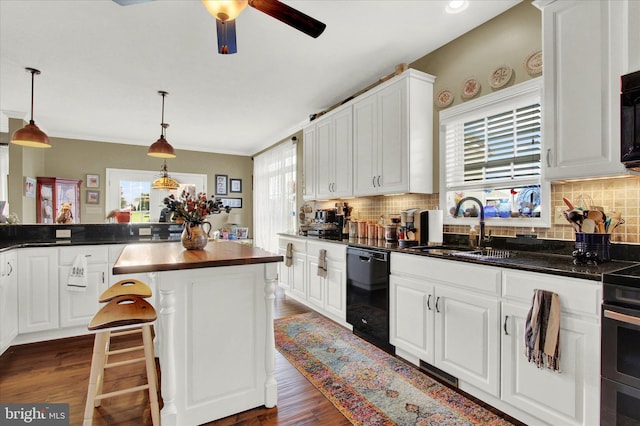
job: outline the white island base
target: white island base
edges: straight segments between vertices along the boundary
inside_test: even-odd
[[[155,274],[160,298],[159,333],[160,364],[162,375],[161,391],[164,405],[161,411],[162,426],[197,425],[260,406],[273,407],[277,402],[277,385],[275,379],[273,316],[274,282],[276,275],[276,263],[159,272]]]
[[[277,384],[275,378],[275,350],[273,320],[274,295],[278,256],[262,263],[254,258],[247,264],[234,264],[227,266],[204,265],[196,260],[196,266],[177,265],[176,270],[166,270],[168,266],[146,268],[130,267],[126,257],[128,246],[114,267],[114,272],[119,274],[148,272],[160,298],[159,314],[156,326],[157,348],[161,372],[161,393],[164,405],[161,411],[162,426],[178,426],[198,425],[261,406],[274,407],[277,402]],[[137,246],[131,256],[146,257],[143,247]],[[203,256],[207,253],[183,252],[175,257]],[[224,249],[235,249],[238,243]]]

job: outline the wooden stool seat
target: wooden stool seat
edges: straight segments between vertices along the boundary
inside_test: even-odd
[[[144,283],[135,279],[124,279],[111,286],[100,296],[99,301],[101,303],[108,302],[117,296],[128,295],[138,296],[144,298],[149,298],[152,294],[151,289]]]
[[[160,425],[160,416],[157,392],[158,386],[151,328],[157,316],[154,307],[141,297],[151,296],[150,291],[148,296],[122,295],[114,296],[96,313],[87,328],[96,331],[92,358],[91,369],[83,425],[91,425],[93,420],[94,407],[99,407],[103,399],[119,396],[129,393],[148,389],[152,422],[154,426]],[[145,362],[147,383],[143,385],[103,393],[104,374],[107,368],[116,368],[138,362]],[[110,350],[111,337],[138,333],[142,334],[143,345],[117,350]],[[109,356],[144,350],[144,357],[113,362],[109,362]],[[115,327],[131,326],[131,329],[113,331]],[[131,288],[131,285],[116,287],[115,289]],[[137,282],[146,287],[145,283]],[[129,282],[138,280],[125,280]]]

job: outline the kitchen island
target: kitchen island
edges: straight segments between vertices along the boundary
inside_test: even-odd
[[[208,422],[259,406],[274,407],[277,401],[277,386],[274,375],[275,364],[273,320],[273,305],[277,264],[284,258],[256,248],[229,241],[210,241],[204,250],[185,250],[179,242],[159,244],[136,244],[125,247],[113,268],[113,274],[133,274],[146,273],[159,294],[160,306],[156,330],[157,348],[161,370],[161,391],[164,404],[161,413],[162,425],[194,425]]]

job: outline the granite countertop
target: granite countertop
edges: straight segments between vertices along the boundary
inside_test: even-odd
[[[161,245],[153,244],[136,244],[125,247],[113,267],[113,274],[120,274],[152,272],[214,267],[283,262],[283,256],[273,254],[261,249],[225,240],[210,241],[203,250],[185,250],[180,242],[172,242]]]
[[[289,237],[294,237],[306,240],[342,244],[364,248],[382,249],[394,252],[479,264],[541,273],[545,273],[570,277],[600,281],[603,274],[640,264],[632,261],[614,260],[596,265],[574,265],[572,256],[568,255],[529,250],[504,248],[510,253],[510,257],[504,258],[468,257],[464,255],[454,256],[443,250],[422,251],[418,249],[399,247],[397,243],[368,239],[349,239],[335,240],[282,233],[278,235]],[[447,247],[456,248],[463,250],[468,250],[468,246],[452,245],[447,244]],[[496,241],[497,245],[501,246],[505,244],[501,241]]]

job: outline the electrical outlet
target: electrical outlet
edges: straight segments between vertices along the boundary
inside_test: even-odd
[[[149,228],[139,228],[139,236],[150,236],[151,234],[151,229]]]
[[[564,213],[567,209],[566,206],[556,206],[555,209],[554,220],[554,224],[559,225],[570,225],[565,216],[564,217]]]
[[[71,230],[69,229],[56,229],[56,238],[71,238]]]

